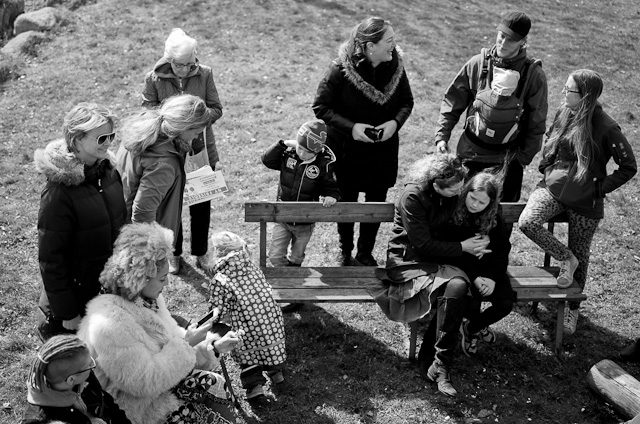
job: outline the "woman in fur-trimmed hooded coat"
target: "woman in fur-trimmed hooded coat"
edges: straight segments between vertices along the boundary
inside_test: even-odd
[[[359,192],[365,192],[366,201],[385,201],[388,188],[395,184],[398,170],[399,136],[398,132],[410,115],[414,102],[408,78],[404,69],[402,55],[395,43],[393,30],[388,22],[378,18],[369,18],[354,28],[350,37],[339,49],[338,56],[331,64],[325,76],[319,85],[313,107],[315,115],[326,123],[328,130],[328,144],[337,156],[336,173],[343,201],[357,201]],[[363,257],[371,254],[379,224],[361,224],[358,252]],[[338,224],[342,253],[350,253],[353,247],[353,224]],[[379,140],[373,140],[364,134],[364,128],[385,129]]]
[[[108,149],[113,138],[113,115],[105,107],[92,103],[80,103],[67,114],[63,128],[65,138],[50,142],[45,148],[36,150],[34,154],[34,161],[37,171],[45,176],[47,181],[41,195],[38,222],[38,256],[43,285],[39,306],[42,313],[38,323],[39,336],[44,340],[56,334],[74,332],[84,312],[86,303],[97,295],[100,289],[99,276],[112,251],[112,246],[126,218],[126,209],[120,176],[115,167],[115,158]]]

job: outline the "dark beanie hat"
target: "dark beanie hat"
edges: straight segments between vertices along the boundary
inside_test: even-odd
[[[516,41],[520,41],[527,36],[531,27],[531,20],[524,12],[508,12],[496,29],[503,32]]]
[[[305,123],[300,127],[297,133],[297,143],[308,150],[316,153],[320,152],[325,144],[327,139],[327,131],[325,123],[321,120],[313,120]]]

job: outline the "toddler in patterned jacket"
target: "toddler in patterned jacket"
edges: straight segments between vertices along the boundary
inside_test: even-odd
[[[283,365],[286,359],[284,325],[282,313],[272,295],[271,288],[260,268],[253,263],[244,240],[236,234],[228,231],[222,231],[214,234],[211,239],[214,250],[213,261],[209,269],[212,277],[208,285],[210,308],[219,308],[221,321],[228,323],[235,331],[244,330],[244,336],[232,353],[234,359],[241,368],[240,380],[247,393],[247,401],[258,404],[268,401],[264,394],[264,386],[266,382],[265,372],[274,385],[284,382]]]

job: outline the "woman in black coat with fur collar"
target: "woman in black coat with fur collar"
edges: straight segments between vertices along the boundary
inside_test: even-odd
[[[387,190],[395,184],[397,175],[399,143],[398,132],[411,113],[414,101],[409,83],[403,64],[402,55],[396,46],[394,32],[389,22],[377,17],[370,17],[354,27],[348,40],[340,46],[337,57],[331,64],[325,76],[319,85],[313,107],[316,117],[325,121],[328,128],[328,144],[337,155],[336,172],[343,201],[357,202],[359,193],[364,192],[366,202],[381,202],[386,200]],[[379,225],[375,223],[361,223],[357,247],[356,264],[375,267],[377,263],[372,254]],[[354,223],[338,224],[342,265],[352,265]]]

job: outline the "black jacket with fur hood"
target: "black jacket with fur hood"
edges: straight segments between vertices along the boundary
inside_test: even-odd
[[[394,185],[397,177],[399,144],[398,132],[411,114],[414,102],[409,82],[403,65],[402,54],[395,48],[391,61],[381,63],[374,68],[367,59],[356,66],[347,52],[346,43],[339,48],[338,57],[331,64],[325,76],[319,85],[313,107],[316,117],[324,121],[328,128],[328,144],[337,156],[336,168],[338,181],[341,187],[348,187],[360,190],[388,188]],[[369,143],[354,140],[350,134],[355,123],[364,123],[376,126],[395,119],[398,124],[396,133],[385,142]]]
[[[57,140],[48,144],[45,149],[36,150],[34,160],[37,170],[46,176],[47,182],[41,196],[38,223],[38,257],[45,290],[40,300],[40,306],[47,315],[51,312],[54,318],[60,320],[69,320],[84,313],[87,302],[98,294],[100,288],[99,277],[104,265],[112,252],[112,247],[121,227],[125,223],[126,211],[122,184],[111,154],[108,160],[100,161],[88,168],[69,151],[65,140]]]

